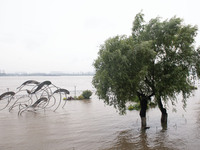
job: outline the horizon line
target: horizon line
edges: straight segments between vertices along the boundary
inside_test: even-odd
[[[0,76],[82,76],[86,75],[84,76],[88,75],[92,75],[96,74],[93,72],[86,72],[72,73],[61,73],[57,72],[59,73],[0,73]]]

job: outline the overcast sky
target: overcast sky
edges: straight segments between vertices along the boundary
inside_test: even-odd
[[[4,70],[8,73],[21,72],[29,72],[27,73],[41,72],[48,73],[54,71],[69,73],[88,72],[93,72],[94,70],[92,65],[97,56],[99,50],[99,46],[104,43],[105,40],[116,35],[120,35],[124,34],[129,35],[131,34],[132,23],[136,14],[142,10],[145,15],[145,20],[148,21],[152,18],[159,16],[165,19],[175,16],[183,18],[185,23],[188,24],[197,25],[200,29],[200,8],[199,10],[200,0],[116,0],[0,0],[0,71]],[[200,45],[200,38],[199,34],[196,39],[196,46]]]

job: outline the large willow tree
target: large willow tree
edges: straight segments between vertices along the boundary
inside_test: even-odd
[[[126,102],[133,101],[136,97],[139,99],[141,108],[140,113],[142,127],[146,129],[146,111],[148,102],[154,100],[158,105],[162,113],[161,122],[166,124],[167,120],[167,112],[163,105],[163,101],[165,103],[170,100],[174,105],[178,94],[183,94],[183,104],[186,105],[186,100],[195,88],[189,78],[198,74],[200,68],[199,63],[200,59],[199,50],[195,50],[194,41],[197,31],[197,27],[183,24],[183,21],[179,18],[174,17],[169,20],[161,21],[159,17],[151,20],[147,23],[144,21],[143,14],[139,13],[135,17],[132,30],[132,36],[129,37],[125,36],[116,36],[105,41],[105,42],[100,48],[97,59],[95,60],[94,65],[96,72],[93,78],[93,84],[97,90],[97,94],[107,105],[112,105],[116,108],[123,114],[126,110]]]

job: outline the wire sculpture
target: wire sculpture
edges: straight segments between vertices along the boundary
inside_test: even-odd
[[[15,94],[15,92],[9,91],[11,92],[6,92],[0,95],[0,101],[5,100],[3,99],[7,99],[7,103],[4,107],[0,109],[1,110],[5,109],[9,104],[13,98],[13,97]]]
[[[10,91],[8,91],[0,95],[0,111],[5,109],[8,108],[9,112],[10,112],[17,109],[18,111],[18,115],[20,115],[24,112],[26,111],[30,111],[35,113],[38,109],[39,110],[53,109],[53,111],[56,111],[60,106],[64,97],[67,99],[67,95],[71,94],[70,93],[67,89],[64,89],[56,86],[49,81],[44,81],[40,83],[40,82],[33,80],[29,80],[23,83],[18,87],[16,92]],[[63,109],[67,101],[65,100],[63,105],[62,107]]]

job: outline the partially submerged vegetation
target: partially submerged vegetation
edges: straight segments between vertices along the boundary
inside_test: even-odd
[[[139,101],[138,103],[131,104],[126,108],[130,111],[134,110],[139,111],[141,109]],[[157,105],[157,103],[153,102],[149,102],[147,106],[147,109],[151,108],[155,108]]]
[[[89,90],[84,90],[86,91],[83,91],[81,96],[85,99],[90,99],[90,97],[92,94],[93,93]]]
[[[130,104],[128,107],[128,110],[131,110],[129,111],[134,110],[140,110],[140,104],[138,103],[134,104]]]
[[[82,92],[82,94],[77,97],[78,96],[71,97],[73,96],[71,96],[67,98],[66,97],[62,99],[65,100],[77,100],[90,99],[90,97],[92,94],[93,93],[89,90],[86,90]]]

